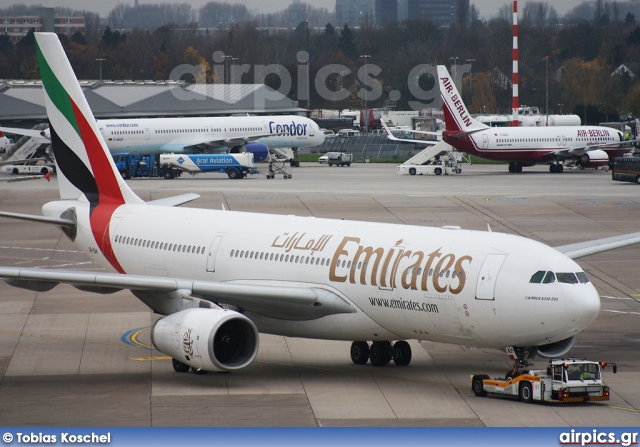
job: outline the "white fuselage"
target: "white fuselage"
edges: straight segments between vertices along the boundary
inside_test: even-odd
[[[325,138],[315,122],[305,117],[285,115],[281,116],[252,116],[173,118],[126,119],[118,120],[97,120],[98,126],[111,153],[123,152],[140,154],[159,153],[191,153],[225,151],[235,146],[243,144],[243,139],[259,135],[268,135],[257,140],[271,148],[288,147],[307,147],[322,144]]]
[[[624,141],[622,134],[616,129],[593,126],[564,126],[562,127],[532,127],[512,128],[496,127],[474,132],[464,138],[448,137],[446,141],[460,151],[470,153],[488,159],[514,162],[537,163],[550,160],[549,155],[555,152],[577,150],[576,155],[581,155],[585,152],[579,150],[591,146],[613,145]],[[609,154],[611,159],[629,150],[622,147],[601,148]],[[445,137],[450,132],[445,132]]]
[[[121,205],[110,220],[110,244],[114,258],[125,273],[131,274],[229,282],[243,284],[314,287],[330,290],[358,309],[355,313],[331,315],[311,320],[276,319],[248,313],[261,332],[301,337],[346,340],[374,340],[419,339],[486,347],[531,346],[553,342],[573,336],[591,323],[599,311],[599,296],[591,283],[530,283],[531,276],[540,270],[561,273],[583,272],[575,262],[551,248],[531,240],[506,234],[376,223],[354,222],[314,218],[183,208],[171,209],[145,205]],[[57,216],[73,205],[77,208],[78,222],[77,244],[104,265],[109,263],[97,247],[96,239],[89,229],[87,204],[62,201],[48,203],[42,210],[46,216]]]

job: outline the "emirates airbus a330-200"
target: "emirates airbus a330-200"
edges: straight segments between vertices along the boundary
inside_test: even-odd
[[[534,355],[561,356],[571,348],[577,335],[594,321],[600,310],[600,297],[584,271],[572,258],[640,242],[640,233],[554,248],[526,238],[493,232],[467,231],[454,227],[438,228],[176,207],[198,197],[190,194],[144,203],[127,185],[114,166],[102,136],[55,33],[36,33],[37,50],[57,168],[61,199],[43,205],[43,216],[3,213],[5,217],[28,219],[59,226],[77,246],[110,272],[98,272],[0,267],[0,278],[14,286],[44,292],[63,282],[89,293],[109,293],[126,288],[161,316],[151,329],[153,346],[172,357],[175,371],[229,371],[246,367],[257,355],[260,333],[320,339],[352,341],[351,356],[354,363],[382,366],[393,360],[398,365],[408,365],[412,359],[409,338],[500,349],[510,348],[521,366]]]

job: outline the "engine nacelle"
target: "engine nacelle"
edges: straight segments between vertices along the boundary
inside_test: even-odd
[[[253,361],[258,352],[259,340],[259,334],[254,324],[246,316],[234,311],[223,309],[214,309],[194,308],[180,311],[162,318],[155,323],[151,330],[151,341],[155,348],[161,352],[177,360],[194,368],[209,371],[224,371],[237,370],[247,366]]]
[[[590,151],[579,157],[577,163],[581,168],[606,166],[609,162],[609,158],[608,154],[604,150],[596,150]]]
[[[542,345],[537,347],[537,354],[543,357],[552,358],[557,358],[561,357],[567,353],[572,347],[575,341],[575,336],[552,343],[546,345]]]
[[[266,161],[269,156],[269,149],[267,145],[263,143],[259,142],[251,142],[242,146],[236,147],[231,150],[230,153],[234,153],[247,152],[253,153],[254,157],[254,162],[262,162]]]

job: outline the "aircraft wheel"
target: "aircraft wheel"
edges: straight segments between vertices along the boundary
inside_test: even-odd
[[[237,179],[241,178],[239,173],[238,170],[234,169],[230,169],[227,173],[229,178],[232,179]]]
[[[509,165],[508,169],[510,173],[514,173],[515,172],[515,168],[514,163],[509,163]]]
[[[414,168],[410,168],[409,170],[409,174],[412,175],[416,175],[416,169]]]
[[[175,371],[181,373],[189,372],[190,366],[183,363],[178,360],[174,359],[172,359],[172,365]]]
[[[394,344],[392,350],[392,355],[394,363],[398,366],[406,366],[410,364],[412,357],[412,353],[410,345],[405,341],[399,341]]]
[[[12,170],[12,174],[14,175],[18,175],[19,173],[19,172],[18,168],[13,168]]]
[[[483,381],[484,379],[488,379],[490,377],[486,375],[480,375],[478,376],[474,376],[472,384],[472,391],[474,392],[475,396],[482,397],[488,396],[486,390],[484,390]]]
[[[549,165],[549,171],[552,173],[556,173],[558,172],[557,167],[558,166],[554,163]]]
[[[370,348],[369,358],[373,366],[384,366],[388,364],[391,360],[391,345],[389,341],[383,342],[373,342]]]
[[[638,184],[640,184],[640,176],[637,176],[635,182]]]
[[[439,168],[435,168],[434,171],[435,175],[441,175],[442,173],[442,169],[438,167]]]
[[[514,167],[514,172],[517,173],[522,173],[523,168],[521,164],[517,163]]]
[[[562,164],[558,164],[557,168],[557,172],[560,173],[562,173],[564,169],[564,166]]]
[[[351,358],[354,364],[366,364],[369,358],[369,354],[370,352],[368,343],[365,341],[360,341],[358,342],[353,342],[350,350]]]
[[[527,382],[522,382],[519,389],[519,397],[521,401],[527,403],[531,403],[533,400],[532,388],[531,383]]]

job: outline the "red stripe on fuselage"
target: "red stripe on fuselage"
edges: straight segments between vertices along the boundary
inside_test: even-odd
[[[98,203],[91,213],[90,218],[91,229],[95,240],[102,253],[118,273],[125,273],[112,251],[110,242],[109,225],[113,214],[117,208],[125,203],[116,178],[101,144],[90,125],[73,100],[69,97],[81,136],[98,189],[99,196]]]

